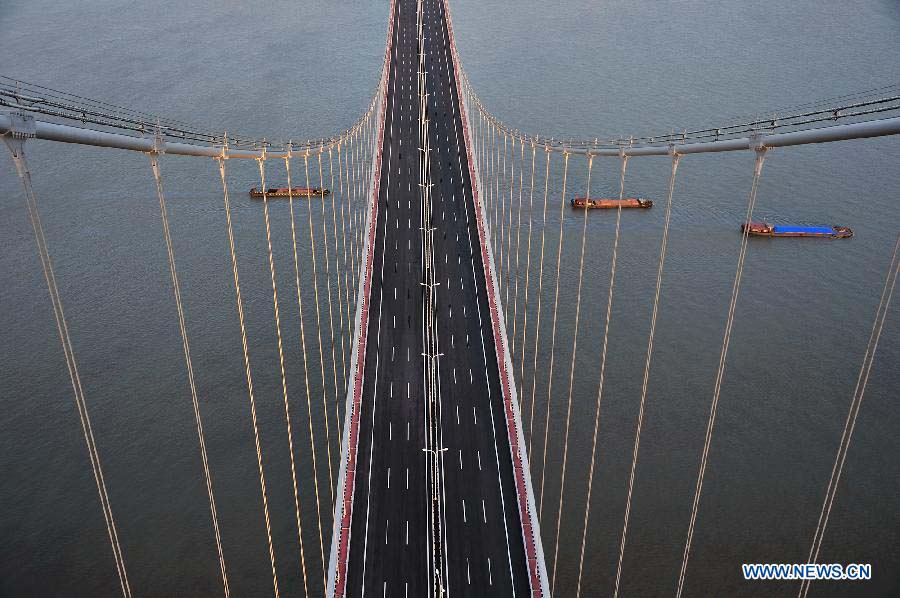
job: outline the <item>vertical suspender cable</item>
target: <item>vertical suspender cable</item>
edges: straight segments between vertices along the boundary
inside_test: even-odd
[[[351,133],[348,142],[348,189],[350,214],[352,225],[352,250],[354,257],[354,268],[352,274],[353,287],[356,288],[358,284],[358,265],[361,259],[359,248],[359,236],[361,227],[358,216],[358,211],[356,189],[356,152],[355,133]]]
[[[513,210],[515,185],[515,154],[516,136],[511,134],[510,137],[512,141],[511,147],[510,166],[509,193],[508,219],[506,247],[506,267],[505,276],[506,282],[505,287],[504,304],[506,316],[506,327],[508,331],[511,327],[511,321],[512,311],[509,305],[510,301],[510,295],[512,262],[513,258],[512,253],[512,236],[514,209]]]
[[[510,141],[509,157],[504,154],[504,202],[505,210],[503,216],[504,235],[501,241],[501,247],[504,252],[505,259],[498,273],[498,278],[503,281],[502,288],[504,295],[503,305],[504,309],[504,319],[507,331],[511,329],[510,321],[511,309],[509,302],[509,270],[512,257],[509,245],[509,240],[511,236],[513,207],[515,150],[516,137],[511,132],[508,137]],[[506,178],[506,162],[507,158],[509,163],[509,179]]]
[[[338,298],[339,327],[341,364],[341,388],[346,388],[347,384],[347,346],[345,342],[347,327],[345,323],[345,307],[343,291],[341,284],[340,246],[337,224],[337,210],[338,206],[336,196],[334,183],[333,152],[333,144],[329,144],[328,153],[331,199],[332,233],[334,241],[334,253],[335,275]]]
[[[499,143],[497,143],[497,127],[493,122],[491,123],[492,145],[491,168],[491,200],[493,211],[493,217],[491,225],[492,239],[492,251],[496,262],[499,257],[497,253],[497,239],[499,227],[499,204],[498,197],[499,191],[497,187],[498,183],[499,147]]]
[[[809,564],[818,562],[819,553],[841,476],[844,464],[852,437],[879,341],[900,269],[900,236],[898,236],[896,242],[867,347],[860,370],[834,464],[807,561]],[[810,580],[806,579],[801,581],[798,598],[804,598],[809,590]]]
[[[481,130],[481,113],[473,112],[472,108],[470,92],[467,81],[463,78],[463,95],[462,100],[465,106],[467,114],[471,120],[473,136],[473,153],[476,158],[476,162],[480,160],[482,145]],[[480,167],[478,169],[480,173]]]
[[[492,177],[494,150],[494,131],[491,122],[485,118],[485,134],[486,138],[485,147],[485,191],[486,211],[488,218],[489,231],[490,236],[489,240],[493,253],[493,233],[496,220],[493,207],[493,182]]]
[[[258,428],[255,398],[253,392],[253,386],[245,321],[237,264],[233,229],[224,158],[217,158],[223,191],[228,236],[234,283],[236,295],[236,301],[240,324],[245,373],[251,410],[251,418],[253,430],[264,515],[274,592],[276,598],[280,597],[276,567],[275,553],[273,544],[263,461]]]
[[[369,172],[371,168],[370,139],[370,135],[368,129],[361,129],[360,134],[361,145],[360,154],[360,189],[361,211],[362,216],[366,213],[365,206],[368,202],[369,196]],[[361,237],[361,252],[364,239],[364,234]]]
[[[624,190],[625,178],[628,161],[628,156],[622,153],[621,157],[620,180],[620,192],[619,197],[620,203],[617,208],[617,213],[611,265],[611,272],[606,314],[603,345],[601,370],[603,371],[605,378],[605,369],[608,353],[608,334],[610,326],[612,305],[616,278],[617,260],[621,226],[621,201],[624,197]],[[618,578],[617,579],[616,593],[618,589]],[[598,389],[598,393],[602,393],[602,389]]]
[[[362,181],[363,159],[364,139],[361,131],[357,131],[354,135],[354,161],[355,165],[354,170],[354,186],[356,199],[357,219],[357,252],[360,257],[359,260],[362,261],[364,223],[364,200],[362,190]]]
[[[375,158],[377,151],[376,145],[377,143],[377,133],[375,125],[374,108],[371,117],[370,117],[368,139],[367,143],[368,147],[368,156],[367,161],[368,165],[366,199],[366,204],[371,206],[372,196],[374,190],[374,186],[373,182],[375,173],[374,169],[375,165]]]
[[[321,323],[316,249],[311,201],[311,197],[307,196],[309,232],[311,246],[310,257],[312,266],[315,303],[316,307],[316,328],[319,356],[321,392],[323,411],[323,421],[326,432],[326,441],[329,477],[329,488],[331,499],[331,507],[333,511],[334,495],[334,484],[332,468],[332,462],[330,432],[328,421],[327,396],[325,374],[324,356],[321,329]],[[304,156],[304,164],[306,176],[306,186],[309,190],[309,173],[308,162],[309,154],[308,149]],[[324,551],[322,551],[323,571],[324,569]]]
[[[358,281],[360,256],[358,252],[358,241],[360,224],[358,220],[358,211],[355,184],[355,137],[352,131],[348,136],[347,147],[347,181],[348,203],[348,212],[351,224],[351,250],[353,257],[354,266],[351,275],[351,280],[353,288],[357,287]]]
[[[334,322],[329,245],[327,226],[327,215],[325,209],[325,202],[322,157],[323,151],[321,147],[318,156],[318,169],[321,204],[324,260],[325,266],[326,289],[328,300],[328,310],[331,354],[332,376],[334,399],[334,411],[338,445],[340,446],[341,430],[341,423],[339,411],[339,403],[337,361],[335,346]]]
[[[300,338],[303,358],[304,384],[307,406],[309,440],[313,470],[313,478],[316,503],[317,525],[322,560],[323,576],[325,575],[321,515],[321,505],[319,489],[318,472],[315,440],[312,409],[311,405],[312,401],[309,378],[308,354],[306,342],[305,327],[303,313],[297,244],[297,239],[293,195],[289,191],[289,211],[290,215],[293,259],[295,274],[295,284],[298,307],[298,314],[300,329]],[[290,158],[285,158],[288,187],[292,188],[292,182],[290,164]]]
[[[513,337],[511,350],[511,354],[514,358],[516,352],[517,332],[517,315],[519,288],[520,258],[522,214],[523,192],[525,160],[525,143],[523,138],[520,142],[519,194],[517,223],[516,230],[516,245],[514,278],[515,282],[512,325],[513,329]]]
[[[490,129],[487,121],[483,114],[479,111],[479,115],[481,122],[481,128],[482,146],[481,150],[482,170],[482,176],[483,186],[488,185],[488,180],[490,156]],[[487,202],[488,190],[484,189],[481,194],[485,196],[485,202]],[[486,203],[486,208],[490,207]],[[490,212],[487,217],[490,218]]]
[[[486,129],[484,116],[479,110],[477,113],[479,125],[479,133],[480,137],[478,167],[479,165],[479,174],[483,187],[486,182],[487,170],[486,170],[488,143],[487,145]],[[486,200],[484,188],[481,188],[482,201]]]
[[[642,385],[641,395],[629,479],[617,567],[614,593],[617,595],[620,584],[633,491],[646,400],[648,389],[650,367],[657,320],[662,278],[666,256],[672,204],[677,171],[682,156],[673,151],[671,171],[669,182],[663,232],[659,256],[655,290]],[[599,384],[590,474],[589,481],[593,475],[597,429],[605,372],[605,350],[606,344],[604,341],[604,356]],[[590,481],[585,520],[585,534],[587,522],[587,511],[589,507]],[[580,564],[578,590],[580,593],[581,571]],[[583,535],[582,548],[582,561],[583,563],[584,540]]]
[[[525,351],[527,336],[530,276],[531,251],[532,241],[533,217],[534,181],[536,161],[536,144],[532,139],[531,144],[532,154],[530,182],[530,193],[528,213],[528,239],[526,253],[526,264],[524,284],[523,317],[520,364],[520,388],[524,389],[525,379]]]
[[[363,218],[362,175],[362,149],[361,145],[362,137],[359,131],[354,132],[354,145],[355,167],[354,171],[355,181],[354,185],[357,202],[357,220],[359,224],[357,236],[357,252],[362,262],[362,253],[363,231],[364,227]]]
[[[358,241],[358,251],[362,261],[363,238],[364,222],[363,218],[364,210],[363,184],[362,180],[363,176],[363,144],[364,140],[361,131],[357,131],[356,136],[356,183],[357,209],[359,226]]]
[[[160,209],[169,267],[178,316],[181,338],[197,431],[212,521],[225,597],[229,598],[230,592],[213,489],[204,433],[192,363],[182,299],[175,261],[173,241],[172,241],[166,203],[158,161],[158,154],[154,152],[149,154],[151,168],[154,176]]]
[[[343,143],[343,179],[342,183],[344,188],[342,192],[344,196],[343,206],[346,212],[347,225],[348,231],[348,238],[347,242],[349,262],[350,266],[348,270],[348,288],[355,289],[356,264],[355,245],[355,225],[350,178],[349,150],[350,138],[348,134]]]
[[[33,229],[45,280],[48,286],[56,324],[72,386],[87,449],[116,566],[122,594],[126,598],[131,598],[131,591],[117,530],[108,495],[99,454],[96,444],[75,357],[66,319],[38,209],[30,173],[24,151],[24,140],[6,135],[2,137],[11,153],[17,172],[24,189],[29,219]]]
[[[334,497],[334,482],[333,477],[330,432],[328,421],[327,396],[323,344],[321,330],[321,314],[318,284],[317,258],[311,202],[311,198],[307,196],[308,218],[309,232],[311,247],[310,253],[313,270],[314,293],[316,310],[316,327],[320,374],[320,385],[322,401],[322,411],[323,421],[326,433],[326,449],[329,475],[330,511],[333,511]],[[324,580],[326,570],[324,548],[324,543],[321,536],[321,519],[319,523],[320,533],[320,553]],[[308,150],[304,156],[304,163],[306,187],[310,186],[308,159],[309,155]]]
[[[576,303],[570,370],[563,450],[563,456],[561,473],[556,526],[556,536],[554,547],[553,566],[551,580],[551,595],[555,590],[555,584],[563,502],[567,466],[568,448],[575,367],[576,361],[584,266],[587,224],[590,211],[585,208],[583,222]],[[594,156],[588,152],[587,159],[588,167],[586,197],[590,197],[590,189],[592,166]]]
[[[537,363],[539,354],[542,304],[542,294],[547,216],[548,197],[551,154],[550,147],[545,147],[546,161],[543,205],[538,282],[538,296],[537,301],[532,376],[531,401],[529,421],[528,450],[529,463],[531,460],[531,452],[533,444],[533,432],[536,398],[536,387]]]
[[[478,158],[480,150],[479,125],[479,117],[471,111],[469,100],[468,90],[465,86],[465,81],[460,79],[462,86],[462,95],[457,98],[464,108],[467,115],[470,131],[470,152],[474,159],[473,165],[478,171]]]
[[[480,113],[473,113],[471,107],[469,91],[465,81],[463,81],[464,87],[462,100],[470,119],[470,125],[472,129],[472,152],[475,158],[474,165],[479,176],[481,176],[481,151],[482,147],[481,128],[481,117]]]
[[[499,181],[500,181],[501,148],[499,140],[499,130],[495,122],[493,125],[496,137],[495,142],[496,146],[495,151],[496,154],[493,169],[493,183],[492,198],[494,205],[494,229],[493,252],[496,265],[499,266],[499,240],[501,232],[501,222],[502,214],[501,209]],[[498,289],[501,284],[498,277]]]
[[[480,192],[482,204],[486,202],[485,192],[483,188],[486,174],[485,167],[486,154],[485,153],[485,132],[484,119],[481,112],[477,111],[475,114],[477,124],[478,146],[478,150],[476,163],[477,165],[479,178],[482,184]]]
[[[512,261],[511,246],[511,242],[513,222],[513,213],[515,169],[515,153],[516,137],[510,133],[511,145],[509,163],[509,178],[507,183],[509,199],[507,213],[504,218],[507,220],[506,229],[506,238],[504,242],[506,246],[506,252],[505,271],[498,274],[504,278],[504,312],[507,331],[511,329],[510,321],[511,311],[511,306],[509,305],[510,267]]]
[[[348,249],[350,257],[351,266],[350,275],[350,287],[355,289],[358,263],[356,252],[356,243],[357,227],[355,207],[352,184],[351,162],[352,136],[352,132],[347,135],[344,146],[344,180],[346,199],[346,209],[348,224]]]
[[[342,238],[344,257],[344,280],[346,296],[348,301],[347,311],[348,321],[351,322],[349,334],[353,334],[352,315],[350,301],[355,295],[352,290],[352,274],[354,266],[352,250],[352,221],[349,216],[349,200],[347,190],[345,186],[344,146],[346,145],[344,138],[338,141],[338,169],[341,198]]]
[[[267,246],[267,254],[271,280],[276,333],[281,379],[282,392],[287,430],[290,459],[293,495],[295,506],[295,514],[300,552],[300,563],[303,576],[304,587],[306,591],[307,579],[302,534],[299,494],[294,453],[292,428],[287,387],[282,337],[273,250],[272,245],[270,220],[265,175],[265,158],[257,159],[263,196],[263,208]],[[292,199],[292,191],[289,190],[289,200]]]
[[[701,492],[707,464],[728,350],[732,329],[736,304],[738,298],[747,249],[749,226],[745,226],[742,235],[737,268],[733,285],[721,350],[718,368],[707,426],[699,471],[693,500],[692,509],[679,576],[676,594],[677,598],[681,597],[683,589],[686,570],[689,558]],[[745,223],[750,223],[753,212],[767,149],[764,145],[759,144],[754,147],[756,153],[753,178],[748,204]]]
[[[547,396],[541,477],[539,505],[539,519],[541,519],[544,501],[544,490],[546,478],[547,450],[552,400],[552,387],[556,340],[556,331],[561,273],[561,258],[564,239],[564,214],[568,165],[570,153],[564,150],[564,169],[560,207],[560,224],[556,271],[555,291],[551,335],[551,346],[549,362]]]
[[[499,249],[499,267],[497,273],[497,280],[502,292],[505,288],[506,284],[503,278],[503,273],[505,256],[504,249],[504,243],[506,227],[506,192],[507,172],[508,150],[509,138],[505,130],[503,133],[503,149],[502,174],[497,183],[498,187],[499,221],[499,236],[497,240],[497,244]],[[507,311],[506,303],[504,301],[503,308],[505,318]]]
[[[364,207],[364,203],[362,193],[362,149],[361,145],[362,139],[361,133],[358,131],[354,134],[355,138],[354,148],[355,154],[355,190],[357,201],[357,220],[359,224],[357,236],[357,252],[362,262],[363,237],[364,223],[363,219]]]
[[[360,255],[362,255],[364,242],[364,236],[363,231],[365,227],[364,221],[366,212],[365,208],[368,199],[367,190],[367,175],[370,165],[370,161],[368,155],[369,149],[369,145],[368,141],[369,135],[366,130],[360,130],[359,135],[360,142],[359,157],[359,183],[360,213],[361,230],[360,233]]]

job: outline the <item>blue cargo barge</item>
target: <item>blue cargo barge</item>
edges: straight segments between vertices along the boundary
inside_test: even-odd
[[[781,237],[808,237],[831,238],[848,238],[853,236],[853,232],[849,227],[841,226],[804,226],[782,225],[772,225],[762,222],[749,222],[741,225],[741,230],[749,235],[756,236]]]

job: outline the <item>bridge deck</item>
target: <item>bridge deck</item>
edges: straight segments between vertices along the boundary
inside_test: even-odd
[[[426,468],[423,341],[422,233],[420,229],[418,61],[415,0],[396,0],[389,60],[380,176],[367,307],[365,352],[355,451],[346,477],[354,479],[345,575],[336,585],[338,595],[422,596],[429,594],[430,562],[429,487]],[[444,590],[449,594],[489,596],[529,596],[531,588],[518,496],[522,494],[522,474],[514,472],[507,423],[512,412],[504,402],[483,256],[456,84],[448,25],[441,0],[424,1],[424,22],[430,127],[432,203],[437,291],[440,364],[443,500]],[[534,545],[528,549],[534,569]]]

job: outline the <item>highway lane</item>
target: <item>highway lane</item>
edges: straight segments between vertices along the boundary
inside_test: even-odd
[[[390,62],[368,336],[347,581],[347,596],[428,596],[431,565],[427,547],[430,535],[425,445],[425,400],[422,332],[423,310],[419,127],[418,66],[415,0],[398,0],[394,17],[394,38]],[[529,586],[511,462],[467,161],[443,7],[437,0],[423,2],[429,122],[435,269],[439,339],[440,423],[444,451],[442,456],[444,555],[442,577],[446,596],[528,596]]]
[[[498,368],[491,326],[469,174],[443,5],[439,0],[426,0],[432,36],[427,44],[430,100],[433,124],[431,145],[437,149],[433,167],[435,225],[441,230],[436,245],[440,297],[446,300],[446,308],[438,311],[444,357],[441,362],[444,443],[450,454],[456,449],[457,461],[447,458],[445,469],[447,504],[447,543],[450,554],[450,580],[460,580],[450,587],[462,595],[527,595],[529,590],[502,401]]]

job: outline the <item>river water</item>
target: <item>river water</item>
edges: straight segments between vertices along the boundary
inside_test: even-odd
[[[803,562],[807,554],[898,228],[900,139],[881,139],[769,152],[755,213],[772,221],[849,225],[857,236],[843,242],[751,240],[687,579],[687,596],[792,596],[795,583],[741,581],[742,562]],[[487,107],[515,128],[559,136],[652,134],[772,112],[781,107],[900,82],[900,5],[889,0],[717,2],[504,2],[461,0],[452,4],[462,63]],[[216,595],[222,592],[152,180],[145,156],[30,141],[31,166],[133,589],[137,595]],[[0,47],[5,74],[212,128],[294,139],[331,134],[352,123],[370,100],[383,54],[387,2],[147,3],[10,1],[0,4]],[[116,594],[118,583],[18,181],[8,158],[0,166],[0,480],[0,596],[99,596]],[[679,169],[657,334],[621,582],[624,596],[674,594],[713,387],[752,168],[750,154],[685,157]],[[218,177],[212,161],[169,157],[163,166],[231,587],[235,595],[266,595],[271,584]],[[663,210],[624,213],[584,580],[584,595],[609,595],[615,579]],[[900,478],[897,399],[900,395],[900,328],[896,301],[888,316],[821,553],[822,561],[873,563],[872,582],[816,584],[814,595],[888,596],[900,593]],[[235,224],[270,493],[279,576],[284,595],[300,595],[301,586],[261,210],[242,195],[235,200]],[[588,225],[588,250],[556,589],[560,597],[574,594],[611,250],[613,215],[593,213]],[[570,347],[557,354],[542,526],[548,566],[552,566]],[[626,192],[664,202],[669,161],[653,158],[630,162]],[[304,464],[300,477],[310,588],[322,584],[311,470]],[[290,227],[285,204],[272,206],[279,286],[291,289]],[[561,281],[575,281],[582,220],[566,212]],[[287,335],[288,382],[301,413],[299,341]],[[561,285],[559,338],[573,336],[574,284]],[[616,162],[595,162],[591,194],[615,192]],[[235,189],[253,186],[255,164],[229,164]],[[538,373],[538,414],[546,408],[546,374]],[[584,165],[572,160],[571,191],[583,183]],[[297,316],[282,308],[284,330],[297,330]],[[547,231],[559,230],[559,212],[551,209]],[[555,254],[557,233],[548,232],[548,253]]]

